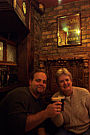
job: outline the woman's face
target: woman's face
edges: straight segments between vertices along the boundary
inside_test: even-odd
[[[68,75],[63,74],[59,77],[58,78],[58,84],[60,88],[60,89],[63,93],[65,96],[70,96],[71,95],[73,91],[72,90],[72,81]]]

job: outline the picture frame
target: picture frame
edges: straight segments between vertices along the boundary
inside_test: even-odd
[[[4,60],[3,59],[3,43],[4,42],[0,41],[0,61]]]
[[[11,63],[16,65],[17,61],[17,57],[16,53],[17,53],[16,43],[12,41],[8,40],[7,39],[0,36],[0,63]]]
[[[58,28],[57,35],[57,41],[58,47],[64,46],[68,46],[81,45],[81,28],[80,17],[80,13],[77,13],[77,14],[66,16],[59,16],[57,19]]]

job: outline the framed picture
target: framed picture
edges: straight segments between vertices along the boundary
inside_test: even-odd
[[[1,37],[0,38],[0,62],[3,63],[9,63],[16,64],[17,63],[17,59],[16,61],[17,57],[16,54],[17,52],[16,43]]]
[[[77,45],[81,45],[81,32],[80,19],[80,15],[78,12],[78,14],[67,16],[62,16],[57,18],[58,27],[57,36],[58,40],[57,38],[58,43],[58,47],[61,46],[70,46]]]
[[[16,63],[16,46],[9,44],[7,44],[7,60],[8,62],[12,62]]]
[[[0,41],[0,61],[4,60],[3,59],[3,43],[4,42]]]

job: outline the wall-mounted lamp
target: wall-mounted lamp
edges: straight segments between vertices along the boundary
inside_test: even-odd
[[[26,2],[24,0],[23,5],[23,10],[25,16],[26,13]]]
[[[38,12],[42,15],[43,13],[44,15],[45,9],[44,3],[43,5],[40,1],[39,3],[38,0],[32,0],[31,3],[32,7],[33,5],[34,7],[37,11]]]
[[[42,15],[45,11],[45,7],[44,4],[40,3],[39,4],[39,9]]]
[[[62,0],[58,0],[58,4],[61,4]]]

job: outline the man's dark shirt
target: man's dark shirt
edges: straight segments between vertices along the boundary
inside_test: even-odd
[[[29,90],[29,88],[25,87],[20,87],[13,90],[7,94],[7,95],[0,103],[0,133],[1,131],[2,128],[2,134],[1,132],[0,135],[28,135],[28,134],[31,135],[37,135],[37,129],[38,127],[27,133],[25,133],[25,130],[26,118],[28,114],[34,114],[41,111],[42,109],[42,107],[39,98],[38,100],[33,97]],[[41,126],[40,124],[39,126]]]

